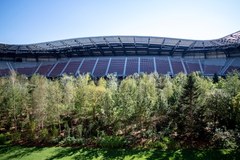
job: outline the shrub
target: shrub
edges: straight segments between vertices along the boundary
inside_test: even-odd
[[[117,148],[121,148],[127,146],[128,142],[127,141],[124,137],[120,136],[107,136],[105,135],[101,137],[98,141],[98,145],[103,148],[111,148],[109,149]]]
[[[83,145],[83,139],[81,138],[77,138],[68,136],[68,137],[65,138],[58,143],[61,145]]]
[[[179,147],[177,143],[175,141],[168,137],[164,137],[159,140],[151,142],[150,142],[146,145],[151,148],[156,148],[164,150],[169,149],[178,149]]]
[[[11,133],[10,135],[12,143],[13,142],[17,142],[21,140],[21,134],[18,132],[14,132],[16,133]]]
[[[40,138],[45,141],[49,138],[48,135],[49,137],[49,133],[47,129],[45,128],[41,130],[40,131]]]
[[[6,143],[7,139],[6,135],[4,134],[0,134],[0,145],[2,145]]]
[[[148,147],[153,148],[161,149],[166,150],[167,149],[167,145],[161,141],[156,141],[152,142],[149,142],[147,145]]]
[[[232,149],[236,149],[238,147],[236,141],[234,133],[234,131],[230,130],[223,131],[225,130],[218,128],[215,132],[212,138],[212,143],[213,143],[215,147],[219,148]]]
[[[53,127],[51,131],[51,137],[53,138],[57,138],[59,135],[59,130],[55,127]]]

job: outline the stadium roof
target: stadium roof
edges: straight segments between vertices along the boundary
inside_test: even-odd
[[[78,56],[92,56],[133,55],[137,54],[160,55],[164,54],[172,56],[176,53],[180,53],[183,57],[184,56],[192,52],[210,52],[218,50],[224,52],[229,49],[233,48],[239,50],[240,42],[240,31],[239,31],[222,38],[210,40],[195,40],[172,38],[158,37],[136,36],[112,36],[92,37],[78,38],[62,40],[47,42],[31,44],[22,45],[0,44],[0,54],[3,55],[13,54],[16,55],[25,55],[30,54],[34,55],[49,54],[68,54],[77,53]]]

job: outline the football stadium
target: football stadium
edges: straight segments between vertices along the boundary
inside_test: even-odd
[[[203,0],[199,1],[185,0],[157,0],[153,1],[139,0],[115,0],[107,1],[87,0],[40,0],[0,0],[0,160],[53,160],[57,159],[66,160],[155,160],[177,159],[196,160],[209,159],[213,160],[230,159],[240,159],[240,20],[239,0],[220,1],[216,0]]]
[[[136,73],[145,73],[149,74],[155,72],[162,74],[167,74],[173,76],[181,72],[187,74],[197,71],[206,76],[212,76],[216,74],[220,76],[224,76],[228,73],[234,70],[240,70],[240,31],[234,33],[218,39],[206,40],[195,40],[171,38],[159,37],[137,36],[114,36],[92,37],[70,39],[23,45],[0,44],[0,76],[5,76],[9,75],[11,69],[20,74],[30,76],[34,74],[38,74],[53,78],[62,76],[64,74],[77,76],[81,74],[89,73],[92,77],[103,77],[109,74],[114,74],[121,78]]]

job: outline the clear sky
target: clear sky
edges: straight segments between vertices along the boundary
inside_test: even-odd
[[[165,37],[197,39],[210,39],[219,38],[229,34],[240,30],[240,0],[0,0],[0,43],[19,44],[24,44],[74,38],[96,36],[121,35],[156,36]]]

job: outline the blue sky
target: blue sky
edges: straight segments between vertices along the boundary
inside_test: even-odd
[[[24,44],[64,39],[73,38],[95,36],[122,35],[157,36],[164,37],[182,38],[195,39],[210,39],[219,38],[234,32],[240,30],[240,0],[0,0],[0,43],[17,44]]]

